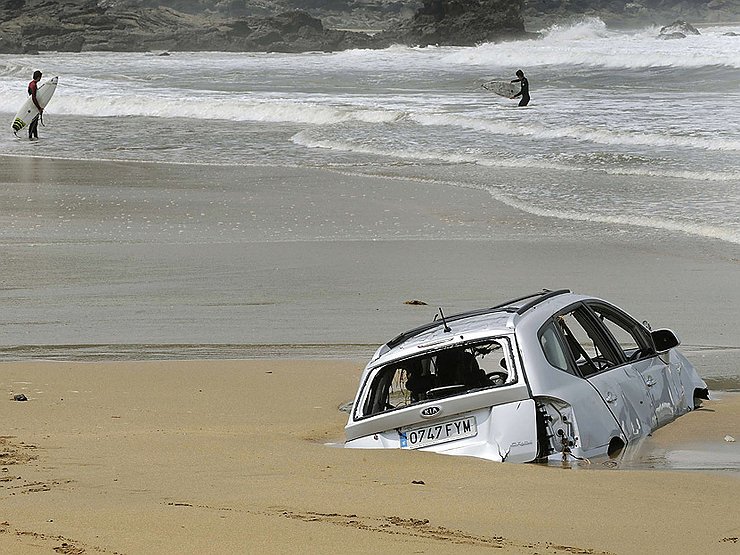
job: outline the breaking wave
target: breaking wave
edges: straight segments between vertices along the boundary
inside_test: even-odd
[[[359,107],[341,107],[320,104],[315,102],[283,99],[254,99],[245,95],[241,96],[219,93],[200,98],[186,98],[147,94],[111,94],[104,96],[91,96],[83,94],[62,93],[56,95],[50,112],[73,116],[96,117],[120,117],[124,116],[266,122],[279,122],[317,125],[336,124],[351,121],[370,123],[394,122],[403,116],[401,112]],[[7,106],[21,105],[25,98],[22,94],[0,91],[0,104]]]
[[[55,98],[51,113],[88,117],[112,117],[131,116],[153,118],[185,118],[199,120],[222,120],[251,122],[284,123],[318,126],[357,122],[371,124],[413,123],[424,127],[437,126],[455,127],[488,134],[535,138],[539,140],[565,140],[617,146],[643,146],[665,148],[703,149],[709,151],[740,151],[740,139],[713,135],[642,132],[609,128],[596,128],[585,125],[572,124],[557,127],[535,122],[524,125],[516,121],[431,112],[410,113],[399,109],[386,109],[361,106],[323,104],[312,101],[281,99],[256,99],[247,95],[237,96],[220,93],[201,98],[171,98],[141,94],[97,96],[58,94]],[[20,105],[25,97],[16,93],[0,92],[0,105],[11,106]]]
[[[725,35],[736,28],[705,29],[701,35],[687,37],[680,40],[659,40],[659,28],[651,27],[635,31],[611,30],[599,18],[586,18],[578,22],[566,25],[555,25],[543,31],[539,38],[522,41],[483,44],[476,48],[452,52],[445,58],[448,63],[463,63],[489,66],[494,59],[497,65],[512,67],[570,66],[633,69],[662,67],[689,68],[709,67],[740,68],[740,58],[737,54],[738,44],[737,37]]]
[[[740,151],[740,139],[725,139],[713,137],[689,136],[590,128],[582,125],[570,125],[559,127],[549,127],[534,123],[523,126],[518,122],[513,122],[437,114],[414,114],[409,117],[421,125],[429,126],[436,125],[456,126],[485,132],[519,136],[528,136],[539,139],[563,139],[590,142],[607,145],[641,145],[657,147],[670,147],[695,148],[722,151]]]
[[[584,161],[570,160],[559,161],[542,157],[514,155],[499,153],[491,154],[473,150],[457,152],[453,150],[423,147],[411,148],[395,148],[391,145],[379,146],[357,141],[334,138],[321,138],[313,136],[309,131],[296,133],[291,139],[294,144],[307,148],[325,149],[341,152],[370,155],[408,161],[423,161],[429,163],[454,164],[474,164],[486,167],[511,168],[537,168],[545,170],[580,171],[601,171],[609,175],[636,176],[693,180],[709,182],[728,182],[740,180],[740,174],[735,173],[681,170],[656,167],[630,167],[616,164],[599,166]]]
[[[476,164],[485,166],[507,168],[526,168],[535,166],[544,169],[560,170],[573,169],[563,165],[552,163],[531,157],[509,157],[501,155],[494,158],[488,158],[476,153],[458,152],[429,148],[402,148],[382,147],[337,139],[327,139],[311,137],[308,132],[300,132],[292,137],[293,143],[307,148],[316,148],[378,156],[386,158],[390,157],[400,160],[431,162],[445,164]]]
[[[685,221],[661,217],[653,215],[627,214],[619,215],[601,214],[591,211],[581,209],[577,210],[569,210],[554,208],[542,208],[532,203],[516,199],[493,188],[488,190],[493,198],[510,206],[536,216],[549,217],[567,220],[612,224],[630,227],[634,226],[650,229],[684,233],[701,237],[720,240],[740,245],[740,232],[704,223]]]

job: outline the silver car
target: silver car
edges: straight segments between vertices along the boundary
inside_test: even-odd
[[[567,290],[544,291],[495,306],[447,317],[440,311],[435,321],[401,334],[379,348],[364,370],[345,431],[345,447],[418,449],[448,454],[473,456],[496,461],[519,462],[577,459],[618,455],[624,447],[698,406],[708,395],[707,387],[688,360],[675,349],[680,342],[670,329],[651,330],[617,307],[601,299],[575,294]]]

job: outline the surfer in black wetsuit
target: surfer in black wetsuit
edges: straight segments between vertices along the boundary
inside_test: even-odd
[[[530,100],[529,89],[529,83],[522,70],[517,70],[516,73],[517,79],[511,81],[511,83],[520,82],[521,84],[521,88],[520,92],[511,98],[516,98],[521,96],[521,100],[518,106],[527,106]]]
[[[40,105],[36,97],[36,95],[38,88],[38,83],[41,79],[42,75],[42,71],[36,70],[33,74],[33,79],[28,86],[28,93],[32,98],[32,100],[39,112],[32,120],[29,126],[28,132],[30,140],[38,139],[38,125],[43,109]]]

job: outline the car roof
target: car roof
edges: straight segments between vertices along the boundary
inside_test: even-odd
[[[561,308],[579,300],[592,298],[587,296],[575,294],[568,289],[552,290],[544,290],[520,297],[489,307],[446,316],[440,311],[433,321],[402,333],[390,340],[377,351],[371,363],[374,366],[410,356],[412,352],[419,354],[425,351],[431,351],[455,344],[493,335],[511,333],[526,317],[534,317],[543,321]],[[539,307],[543,310],[533,310]]]

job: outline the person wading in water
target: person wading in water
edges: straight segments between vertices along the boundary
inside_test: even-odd
[[[516,98],[521,96],[521,101],[519,102],[519,106],[527,106],[530,100],[529,89],[529,83],[522,70],[517,70],[516,73],[517,79],[511,81],[511,83],[520,82],[521,84],[521,89],[519,93],[510,98]]]

